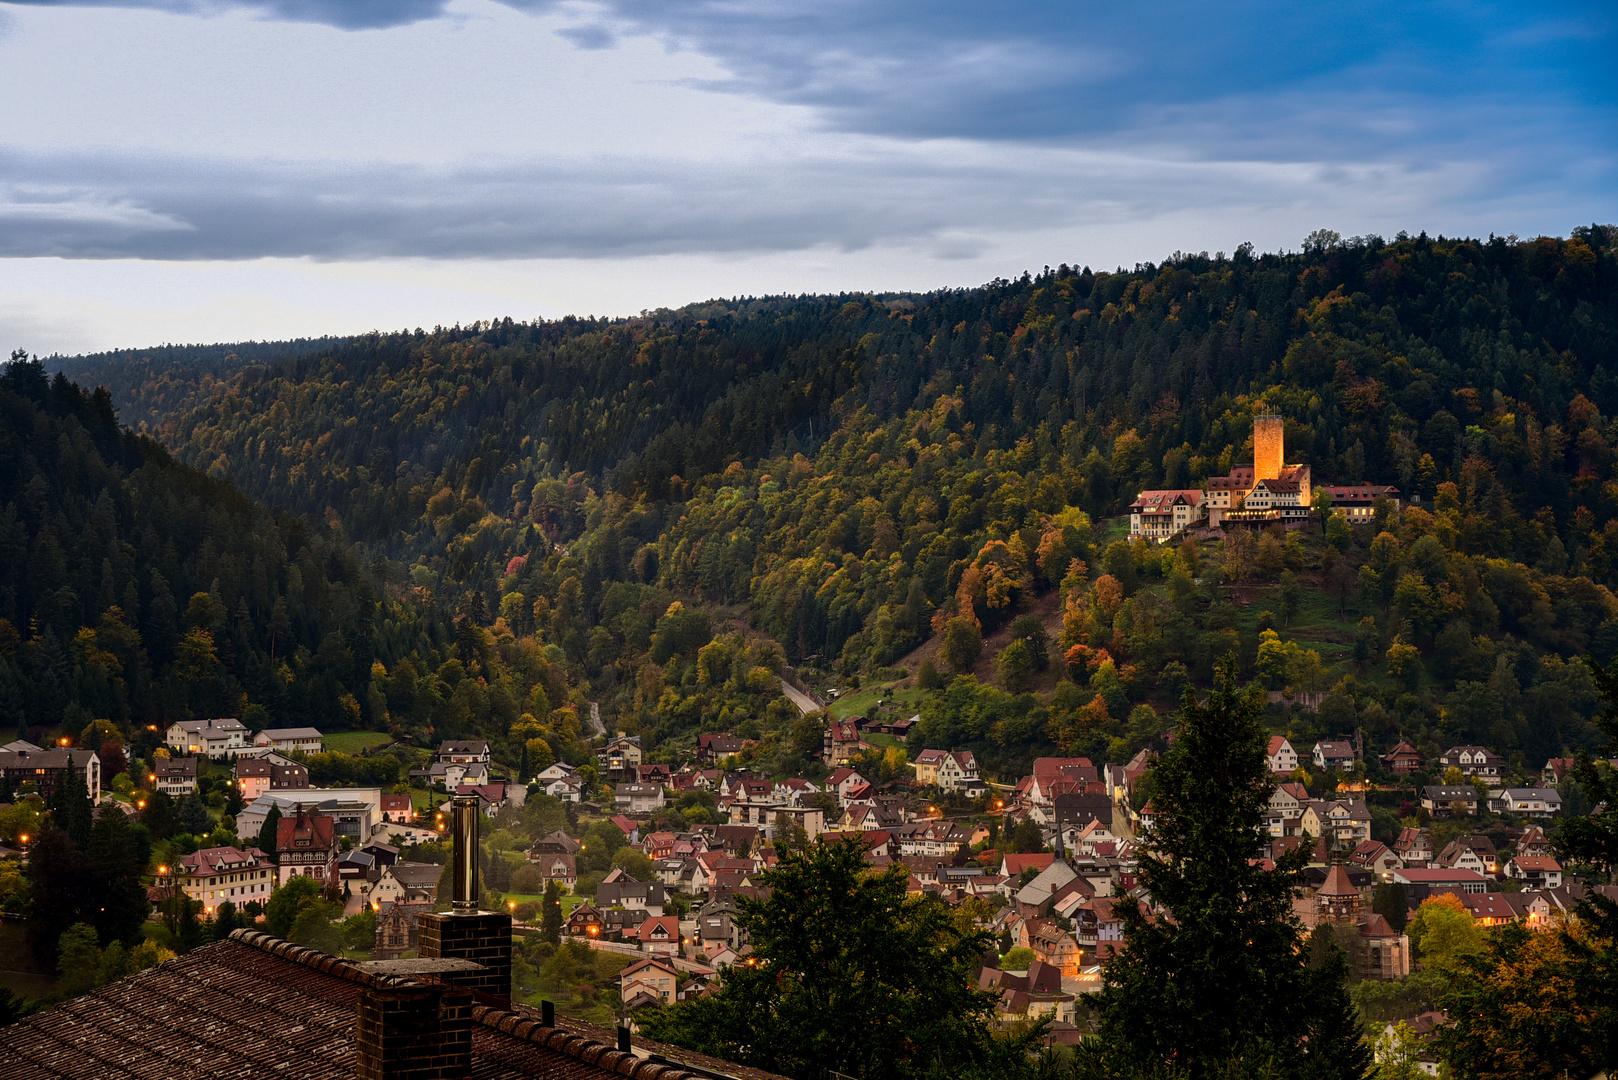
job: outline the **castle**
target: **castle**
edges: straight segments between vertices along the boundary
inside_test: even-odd
[[[1309,464],[1285,464],[1283,418],[1266,411],[1254,416],[1253,463],[1234,465],[1228,476],[1208,478],[1204,489],[1143,490],[1130,507],[1130,536],[1163,541],[1192,526],[1223,527],[1228,525],[1259,526],[1275,523],[1290,525],[1307,521],[1316,493]],[[1398,489],[1385,486],[1359,484],[1324,488],[1332,497],[1332,506],[1354,521],[1372,516],[1377,498],[1398,500]]]

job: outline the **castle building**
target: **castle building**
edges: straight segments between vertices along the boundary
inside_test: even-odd
[[[1234,466],[1228,477],[1209,478],[1208,483],[1208,517],[1210,526],[1217,527],[1226,523],[1261,524],[1307,519],[1313,496],[1311,470],[1307,464],[1286,464],[1284,449],[1284,421],[1278,414],[1264,413],[1254,416],[1254,463]]]

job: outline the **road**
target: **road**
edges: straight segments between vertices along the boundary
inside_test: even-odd
[[[810,697],[790,685],[783,679],[781,683],[783,692],[799,709],[802,715],[821,708]]]

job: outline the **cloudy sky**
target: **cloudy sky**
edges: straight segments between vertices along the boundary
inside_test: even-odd
[[[504,316],[616,315],[718,295],[968,286],[1050,264],[1130,265],[1184,251],[1296,247],[1308,231],[1563,234],[1575,225],[1618,220],[1618,9],[1609,3],[1356,2],[846,2],[842,0],[107,0],[97,3],[0,3],[0,347],[46,352],[367,331]]]

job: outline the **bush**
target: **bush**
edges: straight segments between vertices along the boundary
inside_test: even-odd
[[[541,892],[544,887],[543,875],[539,867],[531,864],[526,864],[514,870],[511,875],[509,891],[520,894],[535,894]]]
[[[1000,960],[1001,970],[1020,971],[1026,970],[1037,957],[1031,949],[1024,947],[1018,947],[1007,952]]]

